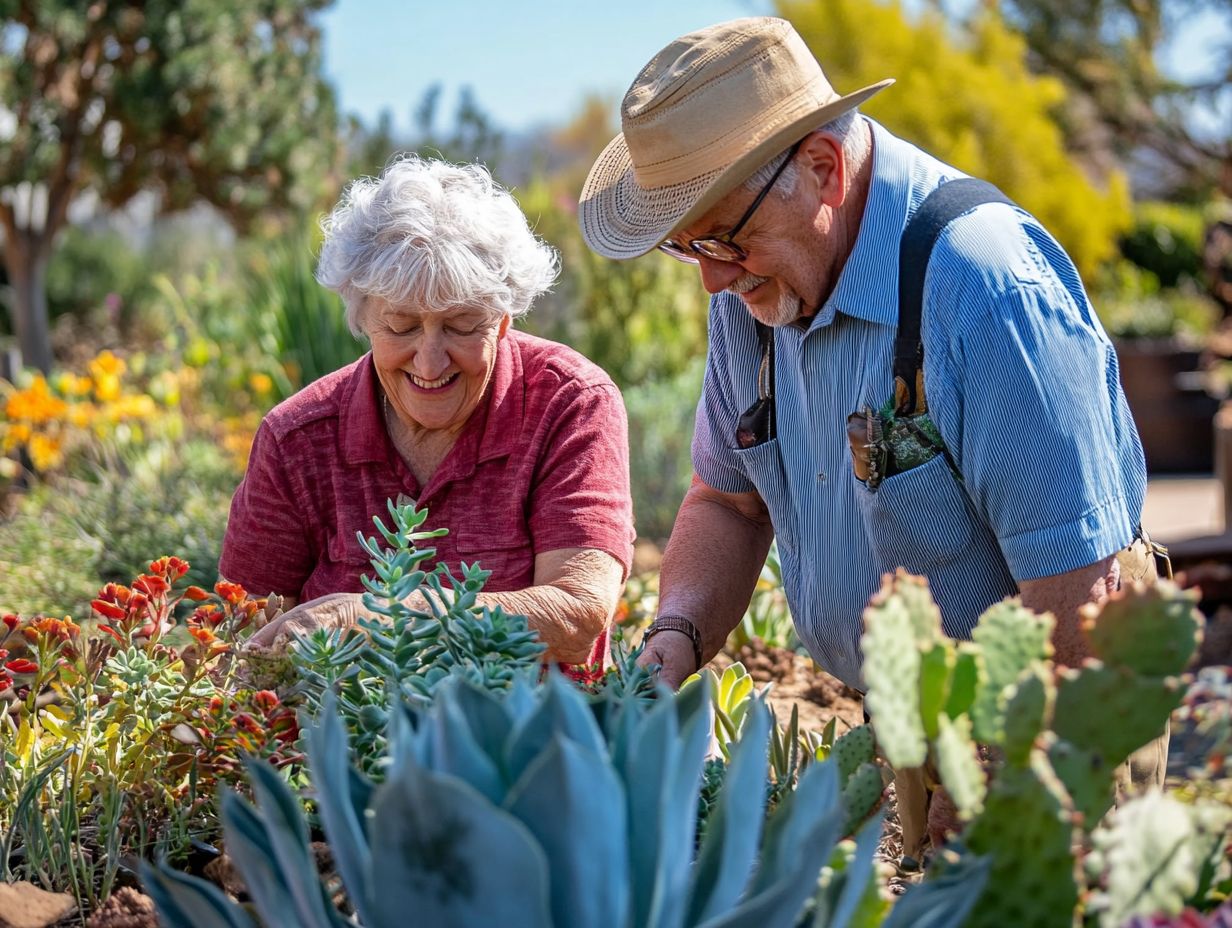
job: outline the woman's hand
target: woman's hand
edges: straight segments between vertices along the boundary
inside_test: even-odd
[[[360,618],[374,618],[375,614],[369,611],[363,604],[363,593],[334,593],[297,605],[256,632],[248,641],[245,647],[255,649],[285,648],[295,636],[310,634],[317,629],[343,629],[355,626]]]

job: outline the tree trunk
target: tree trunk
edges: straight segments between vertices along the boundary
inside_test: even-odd
[[[6,242],[5,255],[12,293],[11,318],[17,337],[23,365],[48,373],[52,363],[49,317],[46,290],[46,275],[51,251],[39,241],[19,233],[15,242]]]

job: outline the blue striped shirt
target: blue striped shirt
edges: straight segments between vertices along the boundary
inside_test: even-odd
[[[786,592],[801,640],[821,667],[860,689],[862,611],[885,572],[900,566],[927,576],[949,636],[967,637],[983,609],[1018,590],[1017,582],[1063,573],[1096,562],[1130,543],[1141,512],[1147,482],[1141,445],[1119,383],[1116,355],[1065,252],[1029,213],[1003,204],[982,204],[951,223],[939,238],[928,267],[924,296],[925,383],[930,412],[962,477],[956,478],[943,456],[884,481],[874,493],[853,476],[845,424],[849,413],[882,406],[892,393],[892,351],[896,324],[899,239],[909,217],[932,188],[961,174],[871,122],[874,136],[873,178],[857,241],[831,295],[805,330],[789,325],[775,330],[777,439],[749,449],[734,448],[737,418],[757,399],[758,342],[752,319],[739,297],[724,292],[711,299],[707,365],[693,445],[693,466],[704,483],[726,493],[758,492],[768,507],[780,549]]]

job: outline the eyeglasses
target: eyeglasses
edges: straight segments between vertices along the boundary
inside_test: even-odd
[[[795,155],[801,143],[797,142],[743,215],[729,231],[714,237],[694,239],[683,245],[668,239],[658,245],[658,249],[685,263],[697,263],[697,255],[725,262],[738,262],[747,259],[747,253],[733,240],[757,210]]]

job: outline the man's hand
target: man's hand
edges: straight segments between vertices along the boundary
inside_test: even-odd
[[[656,633],[647,644],[638,660],[639,666],[657,665],[661,667],[658,678],[673,690],[677,690],[686,678],[695,672],[695,657],[692,643],[688,635],[679,631],[665,630]]]
[[[246,647],[256,649],[285,648],[296,635],[307,635],[319,628],[342,629],[355,626],[360,618],[371,618],[375,615],[365,608],[362,601],[363,593],[333,593],[298,605],[274,620],[254,634],[247,642]]]

